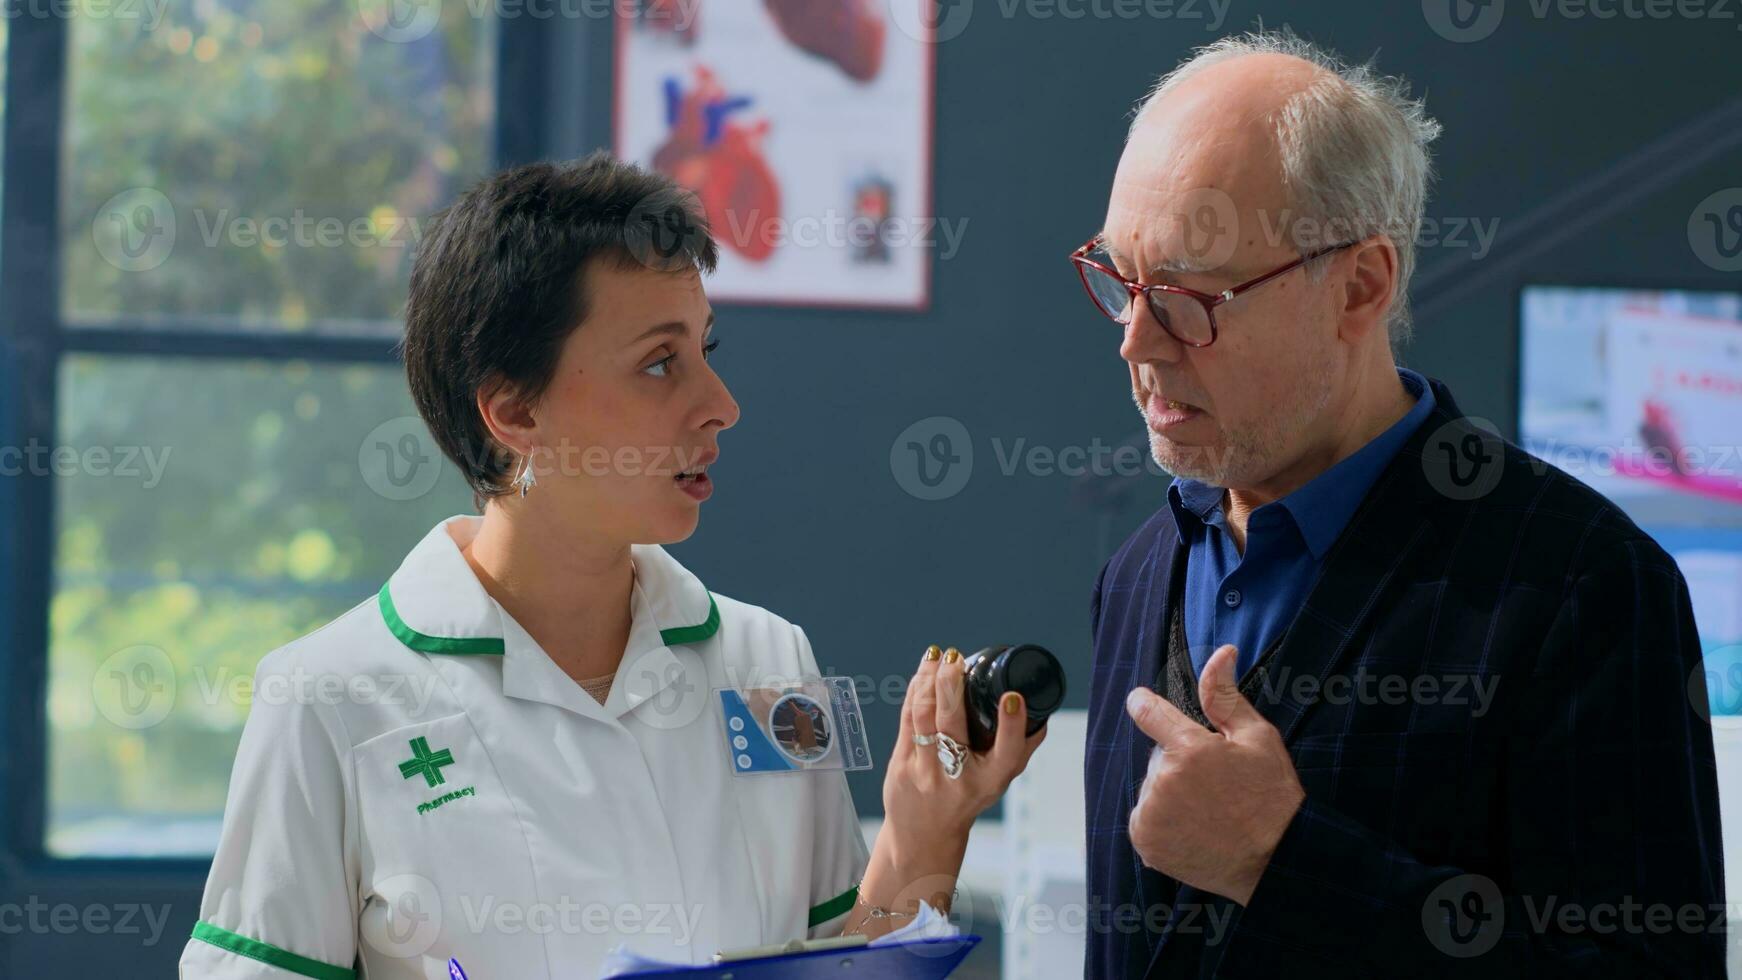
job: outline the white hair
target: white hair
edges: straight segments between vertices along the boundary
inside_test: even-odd
[[[1415,249],[1433,169],[1427,147],[1441,132],[1440,124],[1427,115],[1423,102],[1411,98],[1404,78],[1380,75],[1371,64],[1355,65],[1285,29],[1228,36],[1196,50],[1193,56],[1162,76],[1134,112],[1133,132],[1160,99],[1205,68],[1249,54],[1281,54],[1299,58],[1323,70],[1322,76],[1291,97],[1273,119],[1294,239],[1318,248],[1386,233],[1398,252],[1396,294],[1387,316],[1388,333],[1394,348],[1412,334],[1407,291],[1415,265]],[[1322,281],[1329,258],[1308,264],[1309,281]]]

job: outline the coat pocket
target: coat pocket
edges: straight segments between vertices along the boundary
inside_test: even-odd
[[[468,965],[536,961],[543,958],[542,942],[536,935],[503,933],[491,927],[493,911],[504,904],[530,903],[537,895],[527,844],[514,807],[496,773],[496,768],[465,713],[387,731],[352,748],[360,816],[359,841],[361,894],[360,947],[364,961],[392,977],[412,963],[428,959],[443,965],[451,955]]]

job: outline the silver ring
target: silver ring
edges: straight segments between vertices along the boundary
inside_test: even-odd
[[[936,741],[936,737],[915,733],[913,737],[914,744],[921,746],[927,746],[931,745]]]
[[[963,746],[946,733],[940,732],[934,737],[937,743],[937,756],[947,778],[952,780],[959,779],[965,766],[968,754]]]

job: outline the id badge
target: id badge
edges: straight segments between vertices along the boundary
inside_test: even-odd
[[[732,687],[718,689],[724,727],[723,733],[732,771],[739,775],[817,770],[862,770],[872,768],[870,746],[852,678],[826,677],[789,684],[744,688]]]

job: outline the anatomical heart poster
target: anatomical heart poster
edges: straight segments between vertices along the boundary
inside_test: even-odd
[[[615,74],[615,143],[618,156],[659,170],[695,192],[721,250],[718,268],[706,287],[715,300],[773,304],[923,309],[928,304],[931,257],[947,257],[959,244],[966,222],[936,218],[931,193],[931,143],[936,24],[934,0],[641,0],[619,5]]]

